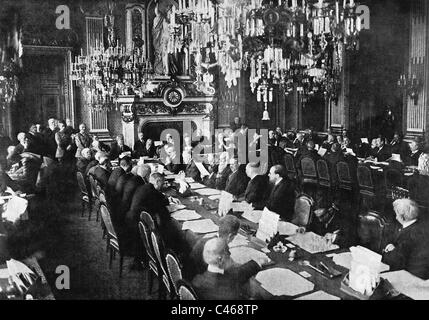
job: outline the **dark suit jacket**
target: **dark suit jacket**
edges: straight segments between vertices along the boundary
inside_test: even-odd
[[[337,236],[334,243],[338,245],[342,248],[347,248],[354,244],[354,239],[355,235],[346,217],[338,211],[337,211],[331,221],[326,224],[321,222],[315,217],[312,222],[310,226],[310,230],[319,235],[323,236],[329,233],[333,233],[338,231]]]
[[[125,172],[121,167],[117,167],[111,173],[107,183],[107,196],[110,197],[115,191],[115,187],[118,180],[121,176],[125,174]]]
[[[260,268],[258,264],[254,261],[250,261],[242,266],[230,268],[223,273],[225,274],[220,274],[207,271],[205,273],[197,275],[192,281],[192,285],[199,299],[206,300],[237,300],[242,298],[242,286],[254,275],[259,272]]]
[[[111,159],[114,160],[118,158],[121,153],[126,152],[132,152],[131,148],[125,145],[124,144],[121,148],[117,143],[114,143],[111,148],[109,154]]]
[[[394,141],[396,142],[391,142],[390,147],[391,145],[391,150],[392,154],[400,154],[402,161],[404,162],[410,154],[411,152],[409,146],[406,142],[402,141]]]
[[[25,152],[21,154],[22,159],[21,160],[21,166],[15,174],[19,177],[17,181],[20,186],[22,191],[27,193],[31,193],[35,191],[37,179],[40,169],[42,162],[41,156],[39,156],[30,152]]]
[[[133,176],[129,179],[128,179],[124,185],[120,205],[120,207],[118,207],[118,214],[122,216],[126,214],[130,207],[133,196],[136,189],[140,186],[144,184],[144,180],[139,176]]]
[[[412,166],[418,166],[418,160],[420,156],[422,153],[423,152],[419,150],[413,154],[410,153],[408,157],[404,160],[406,161],[402,160],[405,162],[405,165]]]
[[[85,172],[85,178],[89,173],[90,169],[99,164],[97,160],[92,160],[87,166]]]
[[[194,181],[201,182],[201,179],[200,172],[196,165],[195,166],[195,162],[193,160],[188,164],[186,166],[185,171],[186,177],[189,177],[193,179]]]
[[[416,201],[417,203],[426,207],[429,207],[429,176],[422,175],[418,174],[415,174],[409,178],[408,183],[408,189],[410,193],[410,198]]]
[[[244,171],[240,168],[237,171],[229,175],[229,176],[226,183],[225,191],[230,193],[237,197],[244,195],[247,186],[249,182],[249,179]]]
[[[416,222],[400,231],[396,240],[393,244],[396,248],[394,250],[383,255],[383,262],[387,263],[391,268],[392,271],[404,269],[418,277],[425,280],[429,279],[429,249],[428,242],[429,236],[427,223],[417,220]]]
[[[99,182],[100,186],[103,190],[106,190],[110,174],[110,172],[100,166],[95,169],[94,174],[95,179]]]
[[[219,175],[220,173],[220,177],[216,176],[216,180],[215,185],[216,189],[221,190],[225,190],[228,177],[231,175],[231,170],[229,166],[229,164],[222,172],[218,172]]]
[[[345,160],[344,157],[343,153],[340,151],[336,152],[332,152],[325,154],[324,158],[326,161],[328,165],[330,172],[331,179],[334,185],[338,182],[338,176],[336,168],[337,163]]]
[[[291,221],[294,213],[295,197],[295,188],[294,183],[286,178],[283,178],[278,184],[274,186],[269,197],[266,205],[268,209],[280,215],[281,218],[286,221]]]
[[[245,191],[245,198],[246,202],[253,204],[256,209],[260,210],[264,208],[267,196],[268,184],[268,176],[258,175],[249,181],[249,182]]]
[[[378,149],[374,156],[377,158],[378,162],[383,162],[390,158],[391,158],[392,154],[391,149],[389,145],[384,145],[382,149]]]
[[[87,168],[90,162],[91,161],[85,158],[79,158],[76,163],[77,170],[80,172],[84,175],[85,175],[86,171]]]
[[[134,149],[133,147],[134,152],[134,154],[133,152],[134,157],[138,158],[144,156],[143,151],[145,147],[146,142],[144,141],[137,140],[134,145]]]

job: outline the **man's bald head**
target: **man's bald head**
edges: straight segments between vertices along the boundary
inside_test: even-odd
[[[214,238],[209,240],[208,240],[205,245],[203,251],[203,258],[205,262],[209,265],[213,265],[222,268],[223,266],[224,257],[225,257],[228,245],[226,240],[222,238]]]

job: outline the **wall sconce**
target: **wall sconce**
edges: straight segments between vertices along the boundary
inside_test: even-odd
[[[403,74],[398,81],[398,86],[407,94],[410,99],[414,100],[414,105],[417,105],[420,92],[421,91],[423,87],[423,83],[421,79],[417,78],[416,74],[410,75],[407,77]]]

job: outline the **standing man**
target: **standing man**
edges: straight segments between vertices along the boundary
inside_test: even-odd
[[[79,132],[76,134],[75,139],[75,143],[77,148],[75,156],[76,158],[80,158],[82,150],[86,148],[91,148],[92,140],[88,133],[87,134],[86,125],[83,123],[79,125]]]
[[[55,133],[55,139],[57,146],[55,157],[57,158],[60,163],[62,163],[66,160],[69,159],[69,153],[72,148],[71,142],[71,138],[66,132],[66,124],[64,121],[60,121],[59,124],[59,129],[60,130]]]
[[[145,145],[146,143],[144,139],[144,135],[143,132],[139,132],[138,135],[138,140],[135,142],[134,147],[134,158],[139,158],[143,156],[145,156],[144,153]]]

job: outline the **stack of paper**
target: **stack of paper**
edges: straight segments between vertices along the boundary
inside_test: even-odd
[[[197,219],[201,218],[201,215],[200,215],[193,210],[180,210],[175,212],[170,216],[176,220],[181,221],[197,220]]]
[[[299,227],[291,223],[282,221],[279,221],[278,226],[278,231],[280,235],[285,235],[290,236],[296,234]]]
[[[314,288],[314,284],[305,279],[292,271],[288,269],[278,268],[274,268],[266,270],[259,272],[256,276],[256,280],[260,282],[262,287],[270,293],[275,296],[294,296],[308,292],[312,291]]]
[[[298,233],[287,238],[287,240],[298,246],[308,252],[312,254],[322,252],[338,249],[339,247],[333,244],[329,244],[324,238],[312,232],[307,232],[303,234]]]
[[[204,188],[202,189],[198,189],[193,191],[197,193],[205,196],[220,195],[221,193],[221,191],[219,190],[208,188]]]
[[[197,189],[206,188],[206,186],[202,184],[194,182],[193,183],[189,183],[189,184],[192,190],[193,189]]]
[[[262,210],[255,210],[251,211],[247,211],[241,216],[244,218],[254,223],[258,223],[262,216]]]
[[[350,270],[351,266],[351,262],[352,258],[351,252],[343,252],[345,253],[334,254],[332,255],[333,261],[336,264]],[[381,267],[380,272],[384,272],[389,270],[390,269],[389,265],[382,263],[381,262]]]
[[[237,234],[234,238],[228,245],[230,248],[237,247],[246,246],[250,243],[249,242],[246,237],[240,234]]]
[[[277,232],[278,228],[278,224],[280,216],[277,214],[269,210],[265,207],[262,214],[260,221],[259,219],[259,224],[258,229],[256,234],[256,238],[257,238],[264,241],[270,240],[270,238],[274,236]]]
[[[200,233],[204,234],[207,233],[216,232],[220,229],[219,228],[212,220],[208,219],[203,219],[205,220],[185,221],[182,226],[182,230],[190,230],[196,233]]]
[[[171,213],[172,213],[179,210],[185,209],[186,207],[185,205],[181,204],[170,203],[167,207],[168,211]]]
[[[264,258],[266,259],[268,258],[265,253],[249,247],[245,247],[241,246],[239,247],[235,247],[230,249],[231,257],[235,262],[241,265],[253,260],[260,258]]]
[[[340,298],[329,294],[323,291],[319,291],[294,299],[297,300],[340,300]]]
[[[418,300],[429,300],[429,281],[426,281],[419,278],[404,270],[399,270],[401,271],[396,271],[382,274],[381,276],[385,279],[389,281],[396,290],[413,299]]]

